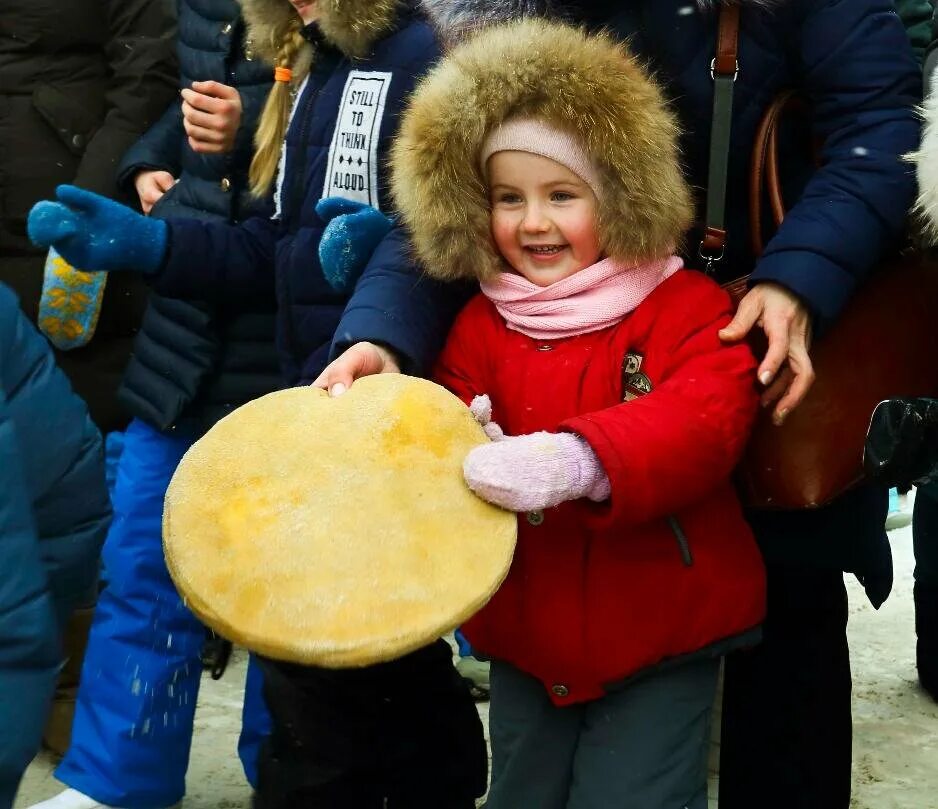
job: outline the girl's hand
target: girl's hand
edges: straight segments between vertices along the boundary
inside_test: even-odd
[[[353,345],[326,367],[312,385],[327,390],[332,397],[342,395],[358,378],[370,375],[384,373],[400,373],[399,361],[390,350],[382,346],[367,342],[361,342]]]
[[[463,466],[464,477],[470,489],[486,501],[511,511],[522,512],[544,509],[567,501],[585,497],[597,502],[607,499],[611,493],[609,480],[597,456],[585,440],[575,434],[539,432],[526,435],[509,437],[476,447],[467,454]]]
[[[137,173],[134,180],[135,188],[138,194],[142,212],[147,216],[153,207],[166,192],[174,186],[175,180],[169,172],[158,170],[145,170]]]
[[[234,87],[213,81],[193,82],[192,89],[181,90],[183,122],[190,146],[195,152],[205,154],[225,154],[233,149],[242,116],[242,102],[238,90]]]

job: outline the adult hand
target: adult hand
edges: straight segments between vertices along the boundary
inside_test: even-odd
[[[242,115],[242,102],[238,89],[215,81],[193,82],[191,89],[186,88],[181,91],[183,122],[190,146],[195,152],[205,154],[223,154],[232,150]]]
[[[382,346],[367,342],[361,342],[353,345],[326,367],[312,385],[327,390],[334,397],[345,393],[355,380],[365,376],[383,373],[400,373],[400,367],[397,359],[390,350]]]
[[[95,193],[69,185],[63,185],[56,188],[57,201],[41,201],[30,210],[27,223],[28,236],[39,247],[53,247],[71,265],[87,271],[104,271],[127,270],[153,274],[159,269],[167,250],[168,236],[166,222],[147,218],[127,207]]]
[[[175,183],[173,176],[168,172],[160,170],[144,170],[137,173],[134,183],[143,213],[148,215],[156,203]]]
[[[809,311],[796,295],[781,285],[770,282],[764,282],[756,285],[743,299],[732,322],[719,332],[720,339],[730,343],[742,340],[756,324],[764,331],[768,341],[768,348],[758,370],[759,381],[766,387],[761,400],[763,408],[774,404],[773,420],[776,425],[781,425],[787,417],[803,400],[814,382],[815,375],[808,351],[811,343],[811,321]]]

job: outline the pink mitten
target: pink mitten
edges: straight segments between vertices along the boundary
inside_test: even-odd
[[[539,432],[515,437],[505,437],[500,441],[474,448],[465,458],[463,468],[465,480],[475,493],[489,502],[512,511],[522,512],[543,509],[565,501],[585,497],[598,502],[610,497],[610,482],[597,456],[585,440],[574,434]]]
[[[492,441],[500,441],[505,437],[501,427],[496,423],[491,421],[492,409],[491,401],[489,395],[476,395],[470,405],[470,411],[472,415],[482,428],[488,438]]]

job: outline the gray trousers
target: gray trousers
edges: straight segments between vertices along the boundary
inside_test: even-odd
[[[719,660],[701,660],[644,677],[622,689],[592,702],[557,709],[550,701],[542,683],[506,663],[492,662],[491,673],[490,731],[492,746],[492,782],[486,809],[707,809],[707,760],[711,710],[718,678]]]

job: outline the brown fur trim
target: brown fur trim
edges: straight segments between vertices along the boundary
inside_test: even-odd
[[[396,19],[404,0],[320,0],[322,15],[318,24],[324,37],[350,58],[360,58],[366,56],[375,42],[388,32]],[[297,13],[287,0],[239,0],[247,26],[248,35],[258,56],[273,65],[280,46],[278,34]]]
[[[662,92],[626,48],[605,35],[590,35],[566,25],[531,18],[486,29],[458,47],[425,78],[412,97],[392,153],[392,187],[398,210],[411,231],[417,253],[432,276],[445,279],[489,278],[504,267],[489,234],[489,205],[478,163],[479,150],[489,130],[516,115],[536,116],[573,133],[584,146],[602,175],[603,195],[599,209],[601,237],[606,254],[624,261],[642,261],[670,254],[691,222],[692,210],[689,188],[680,171],[677,120],[667,107]]]

